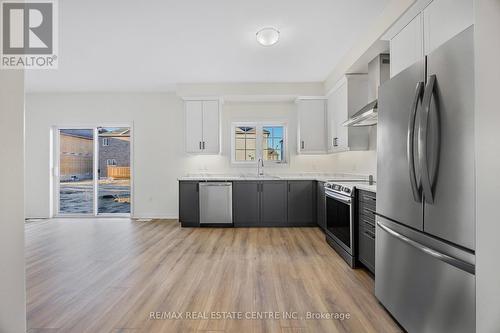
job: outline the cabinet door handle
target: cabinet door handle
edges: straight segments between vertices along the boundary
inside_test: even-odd
[[[301,141],[301,149],[304,149],[305,146],[304,141]]]
[[[205,141],[203,141],[202,144],[202,149],[205,149]]]
[[[292,184],[288,183],[288,192],[291,192],[291,185]]]
[[[200,140],[199,145],[199,149],[202,150],[202,144]]]

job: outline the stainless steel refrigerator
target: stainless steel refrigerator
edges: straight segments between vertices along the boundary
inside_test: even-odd
[[[432,52],[419,62],[395,76],[381,86],[379,92],[377,204],[375,293],[377,298],[403,327],[409,332],[475,332],[475,209],[474,132],[474,68],[473,27],[470,27]]]

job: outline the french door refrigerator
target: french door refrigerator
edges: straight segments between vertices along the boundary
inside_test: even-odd
[[[475,332],[475,184],[474,161],[474,82],[473,27],[469,27],[418,62],[382,85],[379,90],[378,157],[375,295],[378,299],[403,327],[409,332]]]

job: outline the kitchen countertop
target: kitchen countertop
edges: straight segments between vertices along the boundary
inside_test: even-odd
[[[370,176],[363,175],[341,174],[332,174],[310,173],[304,173],[300,174],[271,174],[262,176],[258,176],[254,174],[190,174],[178,178],[179,181],[244,181],[273,180],[308,180],[325,182],[328,181],[336,181],[341,182],[344,180],[359,180],[360,182],[367,181]],[[361,183],[356,183],[356,188],[369,191],[376,192],[376,185],[372,185]]]
[[[376,193],[377,189],[375,184],[369,185],[371,184],[366,184],[360,183],[355,185],[357,189],[368,191]]]

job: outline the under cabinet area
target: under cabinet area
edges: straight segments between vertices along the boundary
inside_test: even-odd
[[[186,137],[186,152],[200,154],[218,154],[220,151],[220,101],[216,100],[185,100],[185,115]]]
[[[376,193],[362,190],[358,190],[358,207],[357,211],[358,221],[358,260],[369,270],[374,274],[375,272],[375,220],[376,198]]]

